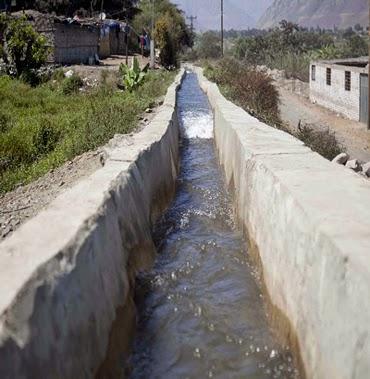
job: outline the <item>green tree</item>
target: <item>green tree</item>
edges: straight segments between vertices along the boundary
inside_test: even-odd
[[[154,36],[157,46],[160,50],[160,60],[162,65],[167,68],[170,68],[177,65],[176,49],[174,45],[174,41],[171,37],[171,20],[167,13],[161,17],[157,22],[155,28],[155,32]]]
[[[145,31],[150,35],[153,20],[155,25],[154,35],[157,46],[161,51],[160,56],[161,62],[166,68],[177,64],[177,55],[186,47],[192,45],[192,35],[186,24],[183,13],[172,3],[168,0],[141,0],[139,4],[140,13],[134,19],[134,28],[139,32]]]
[[[218,33],[212,31],[208,31],[200,35],[196,43],[195,49],[199,58],[211,59],[220,58],[221,56],[221,48],[220,37]]]
[[[347,40],[344,48],[345,54],[346,56],[351,57],[357,57],[364,56],[368,55],[368,45],[366,39],[358,35],[353,35]]]
[[[27,76],[39,68],[45,63],[49,50],[47,46],[46,38],[35,31],[31,24],[27,22],[25,18],[7,18],[3,17],[0,23],[0,28],[3,29],[3,39],[2,58],[5,63],[7,74],[18,77],[23,76]]]

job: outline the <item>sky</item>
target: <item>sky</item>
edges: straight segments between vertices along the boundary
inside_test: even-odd
[[[224,21],[225,29],[246,29],[255,25],[259,18],[272,2],[272,0],[224,0]],[[174,2],[178,4],[181,9],[185,11],[187,16],[192,15],[198,17],[194,24],[197,30],[203,31],[211,29],[220,29],[220,0],[174,0]]]

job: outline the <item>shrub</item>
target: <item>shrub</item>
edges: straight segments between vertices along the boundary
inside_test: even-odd
[[[0,133],[2,133],[6,131],[8,129],[8,125],[10,121],[10,117],[3,111],[5,110],[0,109]]]
[[[168,18],[168,15],[163,15],[157,22],[155,28],[155,38],[157,45],[160,50],[160,54],[159,56],[162,66],[168,69],[172,68],[177,66],[177,50],[174,42],[171,37],[171,24]]]
[[[79,89],[83,86],[83,82],[81,78],[76,74],[73,74],[72,76],[65,78],[62,82],[62,90],[63,94],[68,95],[78,92]]]
[[[219,84],[224,94],[248,112],[270,125],[277,127],[282,127],[282,122],[280,118],[279,103],[279,95],[278,91],[273,84],[273,80],[267,73],[257,70],[251,66],[245,65],[234,59],[230,58],[225,58],[214,65],[208,64],[205,69],[205,75],[211,80]]]
[[[134,57],[131,68],[124,64],[121,64],[119,70],[122,76],[123,84],[126,89],[131,92],[142,84],[144,80],[149,67],[147,64],[142,71],[140,67],[139,63],[136,57]]]
[[[36,147],[38,156],[41,156],[48,153],[53,150],[56,146],[58,142],[61,135],[60,131],[57,128],[57,126],[52,124],[48,118],[42,118],[37,128],[33,137],[33,143]]]
[[[1,23],[3,31],[3,40],[2,57],[5,63],[7,73],[12,76],[19,77],[23,76],[26,80],[31,80],[32,84],[37,76],[36,71],[45,63],[49,51],[45,37],[37,33],[30,23],[28,23],[24,17],[18,19],[12,18],[6,18],[2,17]]]
[[[51,79],[56,81],[58,82],[62,82],[65,78],[65,77],[63,69],[59,68],[54,71],[51,77]]]
[[[221,57],[221,41],[220,37],[218,33],[211,31],[209,31],[204,33],[199,36],[196,42],[195,49],[198,58],[205,59],[213,59]]]
[[[303,142],[314,151],[318,153],[325,158],[329,160],[333,160],[339,153],[345,152],[345,148],[338,141],[336,137],[334,132],[332,132],[328,129],[322,130],[312,124],[301,124],[298,126],[298,130],[295,135],[299,139]]]

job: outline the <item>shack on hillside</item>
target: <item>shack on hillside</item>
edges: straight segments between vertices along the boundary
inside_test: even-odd
[[[100,28],[99,23],[92,19],[85,19],[60,17],[53,15],[45,14],[32,10],[18,12],[11,14],[15,17],[20,17],[25,16],[29,22],[33,25],[38,32],[46,36],[51,52],[48,60],[51,63],[66,64],[94,64],[98,58],[99,41],[100,33]]]

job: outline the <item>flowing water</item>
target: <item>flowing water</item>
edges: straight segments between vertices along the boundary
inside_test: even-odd
[[[195,75],[188,73],[178,94],[179,117],[182,135],[181,142],[181,170],[178,180],[176,196],[170,208],[156,226],[154,235],[158,251],[157,260],[152,272],[141,275],[138,281],[137,299],[139,320],[131,363],[131,379],[228,378],[298,378],[298,373],[293,364],[290,352],[278,343],[268,325],[257,271],[250,262],[242,234],[234,224],[231,198],[226,188],[222,172],[217,160],[213,140],[213,117],[205,94],[201,91]]]

